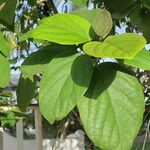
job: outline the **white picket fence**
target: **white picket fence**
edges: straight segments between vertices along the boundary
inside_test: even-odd
[[[83,131],[78,131],[74,134],[70,135],[64,139],[47,139],[43,140],[42,137],[42,117],[38,107],[36,107],[34,108],[35,118],[35,122],[36,136],[35,140],[24,140],[23,137],[23,120],[18,121],[16,125],[16,138],[9,135],[4,131],[0,131],[0,150],[40,150],[84,150],[84,135]]]

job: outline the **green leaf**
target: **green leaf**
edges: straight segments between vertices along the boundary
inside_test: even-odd
[[[22,34],[21,40],[24,40],[28,38],[32,38],[45,40],[61,44],[65,44],[70,45],[83,43],[91,40],[90,34],[89,36],[91,26],[89,22],[84,19],[83,18],[76,15],[70,14],[56,14],[55,16],[49,17],[46,18],[41,21],[39,26],[33,30],[30,31],[23,35]]]
[[[8,84],[10,79],[10,68],[8,60],[3,56],[0,54],[0,86],[1,88],[5,88]]]
[[[9,103],[7,99],[3,97],[0,99],[0,106],[9,105]],[[1,113],[1,109],[0,111]]]
[[[18,0],[0,0],[0,23],[2,23],[2,24],[7,26],[8,28],[12,28],[13,24],[14,24],[15,12],[17,1]]]
[[[74,5],[79,7],[86,6],[88,0],[71,0],[71,1]]]
[[[150,70],[150,52],[145,50],[143,50],[141,51],[135,55],[135,57],[133,59],[129,60],[126,59],[124,62],[125,64],[138,68],[146,70]]]
[[[15,115],[12,111],[9,111],[5,112],[1,117],[1,113],[0,116],[0,121],[2,124],[2,126],[7,126],[8,128],[8,126],[12,127],[15,126],[17,119],[16,120]]]
[[[144,12],[142,7],[144,6],[141,6],[141,3],[136,3],[130,13],[128,17],[130,18],[130,21],[132,25],[137,25],[141,24],[142,21],[144,16],[145,16]]]
[[[3,91],[1,92],[0,90],[0,97],[9,97],[13,98],[13,93],[12,95],[11,91],[6,92],[8,91]]]
[[[18,108],[13,108],[15,109],[11,109],[11,113],[12,111],[15,115],[16,119],[18,119],[18,120],[22,118],[29,119],[31,119],[32,118],[33,120],[32,116],[31,116],[25,112],[23,112]]]
[[[57,55],[65,52],[66,51],[70,51],[73,55],[76,51],[76,47],[74,46],[67,46],[55,44],[52,44],[47,46],[43,48],[42,48],[38,51],[31,54],[29,56],[24,62],[21,67],[21,69],[22,73],[28,76],[32,76],[39,73],[43,73],[50,61]]]
[[[148,0],[143,0],[143,3],[144,7],[148,8],[149,10],[150,8],[150,1]]]
[[[17,95],[17,101],[19,108],[21,111],[25,111],[28,106],[33,98],[34,98],[35,94],[35,86],[36,88],[34,80],[35,79],[27,77],[23,75],[20,79],[19,82],[16,93]]]
[[[121,34],[113,36],[109,36],[108,39],[107,37],[103,43],[102,42],[98,42],[94,41],[95,42],[89,42],[85,44],[84,43],[83,49],[85,53],[91,56],[98,57],[98,58],[103,57],[109,57],[123,59],[132,59],[137,53],[143,49],[146,43],[146,41],[143,36],[136,34],[128,33],[126,34]]]
[[[112,28],[112,23],[113,25],[111,15],[107,10],[101,9],[93,9],[91,10],[78,10],[73,12],[73,14],[75,14],[82,17],[88,21],[90,22],[93,27],[96,33],[101,36],[104,37],[110,32]]]
[[[97,14],[101,12],[102,10],[103,12],[103,9],[99,9],[85,10],[81,9],[83,10],[77,10],[73,12],[72,13],[79,16],[84,18],[85,19],[93,26],[95,18],[96,18]]]
[[[105,150],[107,149],[116,150],[129,150],[132,146],[133,141],[137,134],[141,126],[144,110],[144,95],[140,84],[136,77],[132,76],[121,71],[117,68],[117,64],[109,63],[101,64],[97,70],[95,70],[93,78],[90,86],[87,92],[78,105],[80,116],[86,132],[89,137],[94,143],[97,146]]]
[[[150,25],[150,20],[149,22],[150,18],[150,14],[146,14],[143,18],[143,19],[141,23],[141,27],[144,38],[145,37],[148,42],[150,42],[150,27],[149,29]]]
[[[99,36],[103,37],[107,36],[110,31],[111,31],[113,24],[112,20],[111,15],[107,10],[103,10],[99,12],[96,17],[94,23],[93,28],[94,26],[94,30]]]
[[[103,0],[104,4],[106,9],[112,13],[110,14],[114,14],[114,16],[118,16],[122,17],[126,15],[127,14],[127,10],[131,5],[134,1],[135,0]]]
[[[90,57],[89,57],[85,55],[79,56],[79,54],[74,55],[66,57],[56,58],[55,59],[51,61],[46,70],[41,81],[39,96],[39,100],[40,112],[41,110],[43,116],[52,124],[56,120],[60,120],[68,114],[75,106],[80,98],[86,91],[89,85],[93,69]]]
[[[9,45],[8,42],[6,42],[2,33],[1,31],[0,34],[0,52],[1,52],[7,57],[11,56],[10,55],[10,52],[11,50]]]

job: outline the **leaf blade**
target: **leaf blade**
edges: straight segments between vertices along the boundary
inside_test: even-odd
[[[95,42],[89,42],[85,44],[84,44],[83,48],[84,52],[91,56],[98,57],[109,57],[123,59],[132,59],[137,53],[143,49],[146,43],[146,41],[143,36],[135,34],[127,33],[126,34],[122,34],[113,36],[109,36],[108,39],[107,37],[103,43],[102,42],[98,42],[94,41]]]
[[[113,23],[112,22],[111,14],[106,10],[105,9],[101,9],[97,8],[98,9],[86,10],[78,10],[71,13],[74,14],[75,14],[82,17],[88,21],[90,23],[94,30],[97,34],[98,35],[102,37],[104,37],[111,31]]]
[[[111,30],[113,26],[113,23],[111,15],[109,11],[105,10],[101,10],[101,12],[100,10],[96,17],[93,24],[94,30],[98,35],[102,37],[106,37]]]
[[[24,62],[21,67],[21,70],[23,74],[28,76],[32,76],[39,73],[44,73],[44,71],[47,67],[50,61],[54,58],[59,54],[66,52],[64,51],[72,52],[73,55],[76,51],[76,47],[74,46],[67,46],[55,44],[52,44],[47,46],[43,48],[42,48],[38,51],[31,54],[29,56]],[[71,53],[70,54],[71,56]]]
[[[149,64],[150,60],[150,52],[145,50],[140,51],[142,52],[137,53],[133,59],[129,60],[126,59],[124,62],[125,64],[138,68],[146,70],[150,70],[150,62]]]
[[[0,86],[1,88],[5,88],[8,84],[10,79],[10,68],[8,60],[0,54]]]
[[[104,91],[102,85],[105,85],[107,81],[111,78],[112,72],[114,75],[114,65],[106,63],[98,68],[100,70],[96,70],[93,79],[93,85],[90,85],[90,88],[85,95],[80,103],[78,103],[78,107],[82,123],[86,132],[91,140],[98,146],[103,149],[107,149],[118,150],[126,150],[131,148],[132,143],[140,128],[142,121],[144,110],[144,97],[143,92],[141,86],[138,81],[135,77],[118,70],[116,70],[116,76],[113,81],[107,87]],[[125,127],[130,126],[130,129]],[[96,99],[95,97],[96,94]]]
[[[24,40],[28,38],[33,38],[45,40],[49,40],[48,41],[57,43],[62,44],[72,45],[86,42],[91,40],[91,38],[89,34],[91,25],[90,24],[90,23],[81,17],[71,14],[57,14],[51,17],[45,18],[41,21],[39,26],[33,30],[30,31],[23,35],[22,34],[21,40]],[[80,27],[79,25],[80,23]]]
[[[0,0],[0,22],[4,25],[5,25],[9,28],[11,29],[14,23],[15,12],[17,1],[18,0],[11,0],[13,1],[7,0]]]
[[[52,124],[55,120],[59,120],[66,116],[75,106],[77,101],[85,92],[86,91],[90,81],[90,79],[92,72],[92,67],[89,56],[79,56],[79,54],[71,56],[64,58],[57,58],[50,62],[46,72],[45,72],[41,82],[40,90],[40,94],[39,101],[40,109],[44,117]],[[78,76],[85,80],[83,80],[78,81],[79,78],[75,78],[73,75],[76,71],[72,71],[78,66],[80,69],[84,67],[86,65],[88,69],[82,70],[78,70]],[[76,62],[74,65],[74,60]],[[83,77],[84,74],[84,79]],[[78,84],[80,83],[81,85]]]
[[[17,95],[17,101],[19,108],[21,111],[25,111],[28,106],[33,98],[34,98],[35,94],[36,83],[35,82],[32,76],[32,79],[30,76],[30,78],[24,75],[22,75],[20,79],[18,84],[16,93]]]
[[[9,45],[5,40],[3,35],[1,31],[0,33],[0,42],[1,40],[0,45],[0,52],[1,52],[7,57],[11,56],[10,55],[11,50]]]

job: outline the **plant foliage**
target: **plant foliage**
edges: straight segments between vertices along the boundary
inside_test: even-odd
[[[23,10],[21,15],[14,19],[17,12],[23,4],[16,4],[17,0],[0,0],[0,84],[0,88],[5,88],[9,85],[10,75],[10,66],[12,54],[11,48],[17,50],[22,54],[22,50],[26,50],[29,55],[24,61],[20,67],[21,75],[17,89],[17,100],[20,110],[25,111],[27,107],[35,95],[37,82],[39,86],[37,97],[41,113],[51,124],[66,117],[74,107],[78,108],[79,114],[85,130],[88,136],[93,142],[97,146],[104,150],[130,150],[133,142],[140,129],[142,123],[144,111],[144,95],[142,85],[137,78],[134,72],[131,68],[139,68],[145,70],[150,70],[150,52],[145,50],[145,46],[150,40],[149,20],[150,16],[150,3],[146,0],[142,1],[126,0],[97,0],[89,1],[85,0],[79,1],[72,0],[73,5],[79,9],[68,13],[56,13],[58,12],[53,2],[45,2],[28,1],[28,6]],[[127,26],[125,34],[117,34],[116,26],[122,28],[121,22],[125,22]],[[14,113],[10,113],[5,116],[0,117],[2,124],[8,124],[2,119],[9,118],[15,118]],[[115,62],[103,62],[107,57],[115,59]],[[95,8],[91,10],[83,10],[82,7],[87,8],[91,5]],[[34,47],[38,50],[30,54],[30,50]],[[33,80],[36,77],[40,77],[38,81]],[[9,124],[14,125],[14,120]],[[30,11],[23,11],[30,8]],[[37,13],[39,7],[41,10]]]

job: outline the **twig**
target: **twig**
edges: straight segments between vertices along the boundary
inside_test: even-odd
[[[145,148],[147,137],[149,130],[150,123],[150,119],[149,119],[146,132],[143,145],[142,150],[146,149]]]
[[[144,123],[147,118],[150,112],[150,110],[145,116],[143,120]],[[136,145],[136,150],[138,150],[140,145],[140,143],[138,143],[137,147]],[[142,132],[142,130],[141,130],[139,134],[143,133]]]

